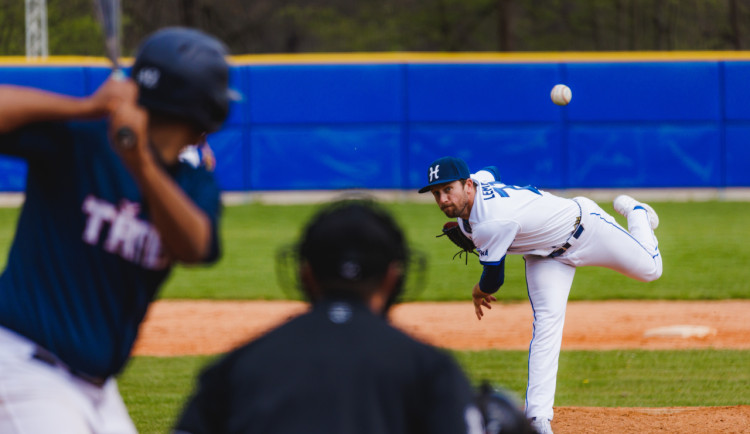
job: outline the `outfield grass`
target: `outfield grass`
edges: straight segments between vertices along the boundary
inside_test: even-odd
[[[654,203],[661,221],[657,234],[664,259],[664,273],[660,280],[648,284],[635,281],[608,270],[590,267],[579,269],[570,296],[572,300],[633,299],[705,299],[750,298],[750,244],[746,236],[750,202],[701,202],[697,203]],[[214,298],[218,299],[251,298],[274,299],[289,297],[278,286],[274,272],[274,255],[279,246],[296,240],[303,224],[318,207],[307,205],[282,206],[251,205],[227,208],[223,225],[225,256],[214,268],[196,270],[178,269],[161,295],[168,298]],[[417,298],[424,300],[465,300],[481,274],[481,267],[474,255],[466,266],[461,258],[451,258],[457,250],[446,238],[435,238],[446,219],[434,204],[395,203],[388,205],[404,228],[412,245],[428,255],[427,286]],[[511,254],[506,267],[506,283],[499,295],[504,300],[526,300],[525,274],[522,257]],[[621,223],[625,224],[624,219],[616,215]],[[612,206],[604,205],[606,211]]]
[[[557,406],[658,407],[671,406],[744,405],[750,404],[750,373],[747,369],[750,351],[692,350],[688,351],[565,351],[561,352],[556,401]],[[212,361],[213,357],[179,357],[173,358],[135,357],[119,380],[120,390],[133,419],[141,433],[163,433],[168,431],[193,388],[195,378],[203,366]],[[525,351],[484,351],[480,352],[453,352],[475,385],[484,380],[504,388],[523,400],[527,371],[527,356]]]
[[[609,270],[594,268],[579,268],[570,296],[571,300],[638,299],[709,299],[750,298],[750,243],[747,236],[747,219],[750,214],[750,202],[667,202],[652,204],[660,215],[661,224],[657,231],[664,260],[664,273],[660,280],[648,284],[634,281]],[[298,237],[304,223],[319,206],[313,205],[252,205],[226,207],[221,229],[224,248],[223,258],[213,267],[177,268],[160,295],[164,298],[260,299],[296,298],[297,294],[284,292],[276,282],[274,257],[279,247],[294,242]],[[457,250],[446,238],[435,238],[446,219],[434,204],[394,203],[388,205],[404,228],[412,245],[428,255],[427,286],[414,298],[424,300],[465,300],[481,273],[481,267],[473,255],[466,266],[462,259],[450,259]],[[502,300],[526,300],[526,289],[522,257],[510,255],[506,269],[506,283],[498,295]],[[0,251],[6,251],[13,233],[18,209],[0,209]],[[611,210],[611,204],[603,204],[604,209],[610,211],[624,224],[624,219]]]

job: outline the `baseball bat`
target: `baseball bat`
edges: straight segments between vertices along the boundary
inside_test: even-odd
[[[119,62],[120,54],[120,0],[94,0],[96,14],[104,35],[106,54],[112,64],[112,77],[116,80],[123,80],[125,77]],[[123,149],[129,149],[136,145],[136,136],[130,127],[123,126],[114,134],[115,145]]]

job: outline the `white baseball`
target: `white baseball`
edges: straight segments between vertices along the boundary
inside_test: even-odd
[[[556,105],[563,106],[567,105],[571,101],[572,97],[572,93],[571,89],[567,86],[563,84],[558,84],[553,87],[550,95],[552,100]]]

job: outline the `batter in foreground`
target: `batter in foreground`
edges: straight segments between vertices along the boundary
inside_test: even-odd
[[[477,318],[481,319],[484,314],[483,308],[490,309],[495,293],[503,283],[506,254],[524,254],[528,295],[534,313],[533,336],[529,349],[528,382],[526,396],[526,414],[539,433],[550,433],[559,356],[567,301],[576,268],[580,266],[598,266],[612,269],[637,280],[648,282],[658,279],[662,273],[662,259],[654,232],[659,223],[658,216],[650,206],[625,195],[618,196],[614,201],[614,209],[628,220],[628,230],[624,229],[606,212],[591,200],[584,197],[562,198],[530,186],[522,187],[501,183],[494,168],[484,169],[472,175],[464,161],[453,157],[444,157],[433,161],[428,170],[428,184],[418,191],[432,193],[441,210],[450,218],[456,218],[462,234],[473,242],[484,270],[472,293]]]
[[[24,158],[28,163],[26,196],[6,268],[0,279],[0,433],[136,433],[119,393],[113,376],[123,370],[146,310],[175,263],[205,263],[214,261],[219,254],[217,228],[220,210],[219,190],[212,175],[202,166],[179,162],[179,152],[221,126],[229,111],[228,67],[224,45],[211,36],[192,29],[172,28],[157,32],[142,44],[132,70],[133,79],[110,78],[90,97],[76,98],[29,88],[0,86],[0,153]],[[111,135],[129,129],[137,140],[126,147],[112,145]]]

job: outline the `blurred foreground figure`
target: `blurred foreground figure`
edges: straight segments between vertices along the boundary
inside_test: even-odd
[[[24,158],[28,164],[25,201],[6,267],[0,279],[0,432],[29,434],[134,433],[135,429],[119,394],[114,376],[123,370],[148,307],[175,263],[210,263],[219,257],[217,228],[220,212],[219,188],[207,169],[178,161],[181,150],[220,128],[229,111],[228,67],[224,45],[211,36],[188,28],[167,28],[152,34],[140,47],[132,71],[132,79],[109,78],[91,97],[76,98],[31,88],[0,85],[0,153]],[[121,131],[133,132],[128,147],[113,139]]]
[[[309,222],[298,244],[291,249],[292,264],[298,274],[301,288],[311,304],[310,310],[258,339],[235,350],[202,373],[196,392],[187,404],[176,426],[176,433],[305,433],[348,434],[483,433],[481,415],[474,403],[474,394],[464,375],[448,354],[414,340],[389,324],[385,318],[387,312],[402,292],[410,253],[401,230],[384,210],[367,201],[350,200],[335,203],[324,208]]]
[[[516,401],[515,396],[506,391],[494,389],[487,381],[480,386],[477,398],[477,404],[482,414],[485,426],[484,434],[538,434],[537,430],[532,427],[531,423],[526,417],[521,405]]]

